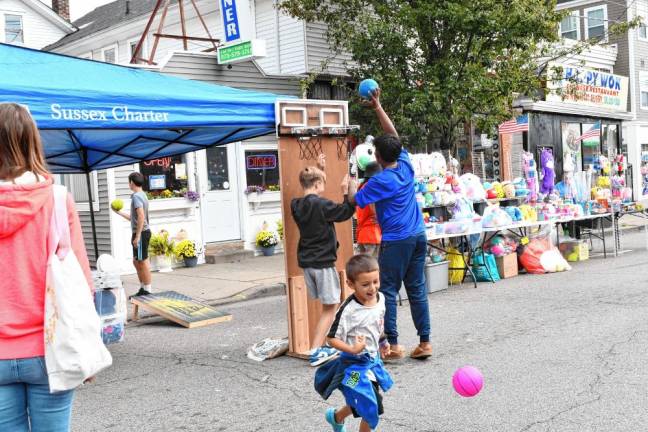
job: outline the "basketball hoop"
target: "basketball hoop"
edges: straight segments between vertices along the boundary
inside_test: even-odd
[[[322,152],[321,137],[319,136],[297,136],[296,139],[299,145],[300,150],[299,159],[302,160],[316,160]]]

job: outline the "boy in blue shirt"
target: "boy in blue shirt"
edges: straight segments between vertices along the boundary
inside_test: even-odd
[[[348,198],[362,208],[375,203],[376,212],[382,231],[381,251],[379,256],[381,287],[386,302],[385,333],[391,346],[391,351],[386,360],[402,359],[405,354],[404,348],[398,344],[397,317],[397,296],[403,282],[408,295],[412,317],[421,342],[410,354],[411,358],[424,359],[432,355],[432,347],[430,343],[430,319],[427,288],[425,282],[424,268],[427,249],[427,241],[422,214],[417,204],[414,190],[415,176],[408,152],[403,148],[394,125],[379,103],[380,89],[376,89],[370,103],[374,109],[385,133],[374,141],[377,162],[383,167],[383,171],[371,178],[361,190]]]
[[[380,281],[378,262],[370,255],[356,255],[350,259],[346,266],[347,284],[355,293],[348,297],[336,313],[335,319],[328,334],[328,341],[331,346],[342,352],[339,358],[322,366],[317,370],[315,378],[315,388],[325,400],[337,389],[341,391],[345,397],[346,405],[338,410],[330,408],[326,411],[325,418],[335,432],[345,432],[344,420],[350,416],[361,417],[360,432],[368,432],[376,428],[384,410],[380,390],[388,391],[394,383],[384,367],[380,356],[389,353],[389,345],[380,339],[384,329],[385,297],[379,293]]]

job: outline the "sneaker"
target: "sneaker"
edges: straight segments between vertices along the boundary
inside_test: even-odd
[[[335,409],[333,408],[328,408],[326,411],[325,417],[327,422],[331,425],[334,432],[347,432],[343,423],[337,423],[335,419]]]
[[[129,299],[140,296],[150,295],[151,293],[143,288],[144,287],[140,287],[139,291],[135,294],[129,297]]]
[[[329,347],[321,347],[314,350],[310,355],[310,365],[314,367],[321,365],[333,359],[339,355],[339,353],[336,349]]]
[[[392,345],[388,354],[384,356],[383,361],[388,362],[398,361],[403,359],[405,356],[405,349],[400,345]]]

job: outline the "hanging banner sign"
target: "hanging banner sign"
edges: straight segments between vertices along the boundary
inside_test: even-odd
[[[549,92],[546,97],[547,101],[571,103],[581,105],[593,106],[618,111],[627,112],[627,106],[629,83],[628,77],[621,76],[605,72],[565,65],[554,64],[549,67],[549,74],[553,75],[556,67],[562,68],[561,78],[557,80],[549,79],[548,84]]]
[[[252,39],[251,18],[249,0],[220,0],[220,8],[223,26],[224,39],[226,43],[236,43],[246,41]]]

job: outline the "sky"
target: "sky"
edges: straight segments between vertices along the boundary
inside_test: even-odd
[[[81,17],[94,9],[99,6],[112,2],[114,0],[70,0],[70,6],[71,22]],[[40,0],[44,3],[51,7],[51,0]]]

